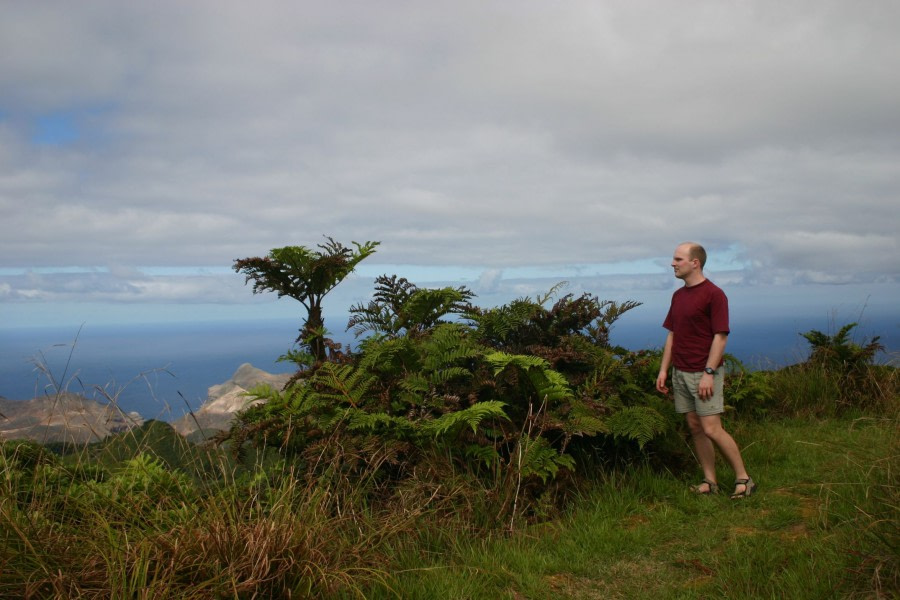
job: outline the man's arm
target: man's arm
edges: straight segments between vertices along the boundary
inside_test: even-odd
[[[707,361],[706,366],[716,370],[721,363],[723,358],[727,342],[728,334],[724,333],[716,333],[711,344],[709,355]],[[699,395],[702,399],[711,398],[714,392],[714,376],[704,373],[701,378],[698,390]]]
[[[722,362],[724,355],[728,337],[728,334],[724,333],[716,333],[713,338],[707,363],[707,366],[716,369]]]
[[[669,369],[671,365],[673,341],[674,341],[674,333],[669,330],[665,343],[661,361],[660,369],[656,383],[656,389],[663,394],[668,394],[669,389],[666,385],[666,382]]]

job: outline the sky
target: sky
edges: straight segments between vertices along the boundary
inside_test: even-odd
[[[760,0],[455,1],[449,2],[172,1],[0,1],[0,327],[279,317],[298,312],[289,300],[256,295],[231,268],[234,260],[289,245],[316,246],[329,236],[343,243],[379,241],[378,251],[326,301],[326,311],[341,311],[369,297],[376,274],[397,274],[421,285],[466,284],[485,305],[544,293],[558,281],[568,281],[568,292],[647,302],[656,321],[677,284],[669,267],[674,246],[687,239],[701,242],[711,255],[706,273],[747,311],[854,316],[866,310],[884,313],[895,328],[900,321],[900,6],[896,1]]]

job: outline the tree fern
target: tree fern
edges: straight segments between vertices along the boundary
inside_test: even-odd
[[[326,236],[327,242],[318,245],[319,251],[300,246],[289,246],[272,249],[267,257],[251,257],[235,260],[233,266],[234,271],[245,274],[245,283],[254,282],[253,293],[276,292],[279,298],[287,296],[299,301],[307,311],[307,315],[296,341],[309,350],[317,362],[327,359],[322,308],[322,300],[328,293],[354,270],[358,263],[374,253],[379,242],[354,243],[355,251]]]
[[[473,297],[473,293],[461,286],[456,288],[448,287],[433,289],[420,289],[415,291],[403,307],[400,314],[402,326],[409,330],[426,330],[442,322],[443,318],[451,314],[458,314],[464,311],[468,301]]]
[[[355,335],[359,336],[367,332],[374,332],[389,335],[396,335],[401,329],[398,316],[404,304],[417,288],[405,278],[399,278],[395,275],[391,276],[382,275],[375,278],[375,290],[372,300],[366,305],[358,304],[350,308],[351,316],[348,323],[348,330],[352,328]]]
[[[858,325],[855,321],[844,326],[833,336],[814,330],[801,334],[810,344],[812,351],[809,361],[827,366],[834,367],[847,372],[858,370],[871,363],[877,353],[884,350],[884,346],[879,342],[880,337],[876,336],[863,345],[855,344],[849,337],[850,331]]]
[[[352,328],[356,336],[369,332],[381,333],[391,337],[406,333],[426,331],[441,322],[448,315],[462,313],[468,306],[468,301],[475,295],[464,286],[432,289],[426,288],[419,288],[404,278],[383,275],[376,278],[376,290],[371,301],[366,305],[358,304],[350,308],[351,317],[348,323],[348,329]]]

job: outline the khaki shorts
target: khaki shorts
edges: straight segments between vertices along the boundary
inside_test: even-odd
[[[715,371],[714,380],[713,397],[706,399],[701,399],[698,391],[700,380],[704,372],[685,372],[673,367],[672,379],[675,408],[676,412],[680,414],[695,412],[700,416],[708,416],[724,413],[724,396],[723,392],[724,380],[724,370],[722,366]]]

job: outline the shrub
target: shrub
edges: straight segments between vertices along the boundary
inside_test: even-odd
[[[725,360],[726,374],[724,395],[728,406],[734,410],[737,416],[756,419],[766,417],[775,407],[773,395],[772,376],[769,372],[748,370],[738,359],[731,355],[726,355]]]
[[[896,414],[900,406],[900,384],[895,366],[873,364],[876,354],[885,350],[876,337],[858,344],[849,339],[849,334],[857,324],[849,323],[831,337],[815,329],[802,335],[811,345],[811,352],[807,361],[777,371],[771,375],[772,394],[779,409],[785,414],[797,414],[803,416],[830,417],[859,411],[877,414]]]
[[[651,388],[654,377],[644,377],[647,360],[632,360],[628,353],[609,347],[608,333],[616,319],[639,303],[602,301],[590,295],[564,296],[547,308],[551,293],[536,301],[524,297],[500,308],[482,310],[467,303],[473,294],[464,288],[420,289],[404,279],[379,277],[377,292],[370,304],[354,306],[348,327],[369,335],[356,355],[318,364],[282,391],[253,390],[267,401],[244,412],[228,436],[237,450],[248,440],[259,446],[274,446],[293,459],[306,481],[341,480],[365,502],[390,502],[414,478],[420,485],[431,486],[422,475],[456,473],[494,492],[497,523],[531,511],[556,485],[569,480],[576,464],[570,449],[580,452],[581,440],[603,438],[612,445],[631,445],[639,451],[670,432],[672,421]]]

